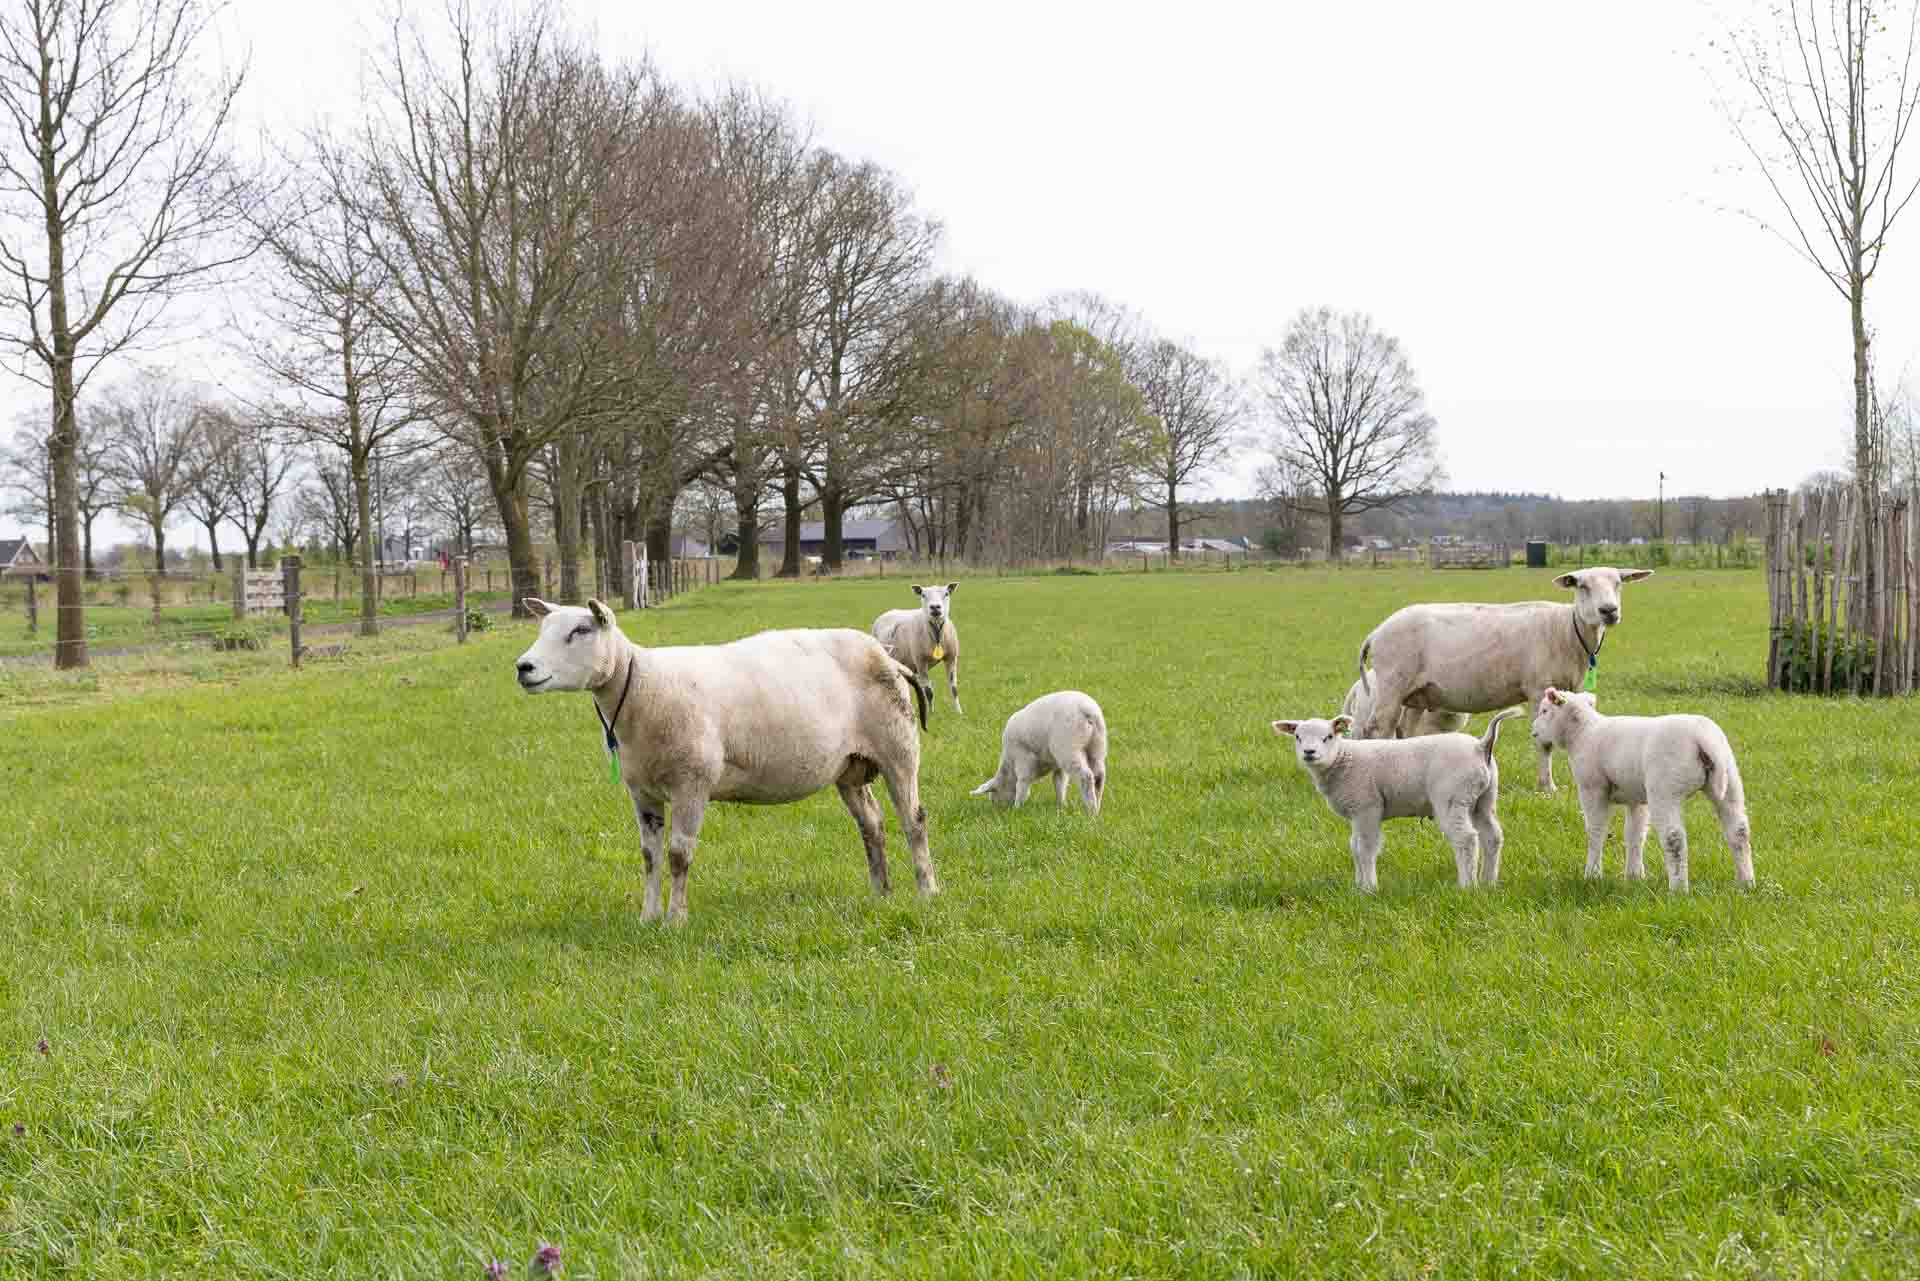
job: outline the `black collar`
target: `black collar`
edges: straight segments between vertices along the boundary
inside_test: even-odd
[[[631,688],[631,680],[633,669],[633,656],[630,648],[626,679],[623,683],[622,693],[616,704],[616,708],[611,720],[601,713],[598,704],[597,698],[594,699],[594,708],[603,728],[607,750],[617,756],[619,745],[618,739],[613,727],[617,722]]]
[[[1580,630],[1577,612],[1572,615],[1573,630],[1576,640],[1587,657],[1589,668],[1597,667],[1597,656],[1604,643],[1605,632],[1604,625],[1599,633],[1596,643],[1589,649]]]

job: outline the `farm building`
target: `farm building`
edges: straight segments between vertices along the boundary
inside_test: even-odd
[[[0,539],[0,577],[15,579],[31,577],[46,581],[49,575],[49,568],[46,563],[34,550],[29,539]]]
[[[843,522],[843,549],[850,556],[859,555],[893,560],[907,552],[909,546],[897,521],[882,519],[848,519]],[[821,555],[825,549],[824,522],[803,522],[800,531],[800,549],[803,555]],[[759,540],[765,554],[780,556],[784,546],[784,522],[777,521],[760,530]]]

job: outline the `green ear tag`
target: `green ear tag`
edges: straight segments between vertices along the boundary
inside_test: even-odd
[[[1595,692],[1597,683],[1596,676],[1597,664],[1590,663],[1585,675],[1582,687],[1585,692]]]
[[[621,782],[619,759],[617,752],[610,752],[609,757],[610,781],[616,785]]]

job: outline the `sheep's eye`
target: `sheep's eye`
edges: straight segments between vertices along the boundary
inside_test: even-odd
[[[580,625],[573,629],[568,638],[569,642],[575,638],[588,634],[591,630],[588,626]]]

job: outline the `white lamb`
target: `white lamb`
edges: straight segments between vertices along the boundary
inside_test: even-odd
[[[910,668],[929,705],[933,702],[933,690],[929,677],[930,666],[945,662],[949,686],[956,714],[963,714],[957,690],[959,647],[957,629],[952,619],[951,596],[957,589],[957,582],[942,586],[912,585],[912,591],[923,599],[922,607],[910,610],[898,609],[884,612],[873,622],[872,633],[894,658]]]
[[[524,604],[542,621],[538,637],[516,664],[518,683],[529,693],[586,689],[593,695],[603,730],[636,810],[647,873],[642,921],[660,919],[662,846],[673,875],[665,912],[669,925],[687,919],[687,874],[709,801],[787,804],[834,784],[862,834],[875,893],[889,892],[883,815],[870,783],[883,776],[911,851],[920,891],[929,896],[939,891],[918,789],[919,747],[912,702],[922,697],[910,674],[871,637],[852,629],[770,631],[722,645],[645,648],[628,641],[603,602],[568,608],[528,597]]]
[[[1470,719],[1468,714],[1439,709],[1417,709],[1403,706],[1394,738],[1405,738],[1464,731]],[[1356,726],[1364,727],[1370,719],[1373,701],[1371,688],[1364,672],[1350,687],[1342,704],[1342,714],[1350,717]]]
[[[1352,740],[1352,718],[1271,722],[1275,734],[1294,737],[1297,757],[1332,810],[1351,824],[1351,847],[1359,889],[1370,892],[1377,889],[1376,861],[1383,841],[1381,823],[1388,818],[1432,817],[1455,849],[1459,888],[1474,886],[1476,847],[1480,855],[1479,884],[1496,885],[1504,836],[1497,819],[1498,767],[1492,754],[1501,722],[1522,710],[1513,707],[1494,716],[1479,739],[1458,732],[1407,739]]]
[[[1107,727],[1101,707],[1089,696],[1079,691],[1059,691],[1039,697],[1009,717],[1003,732],[1002,754],[995,775],[972,791],[971,795],[991,795],[999,805],[1022,805],[1034,780],[1053,775],[1057,804],[1065,806],[1068,778],[1073,780],[1088,814],[1099,815],[1106,778]]]
[[[1671,892],[1689,889],[1688,844],[1683,815],[1684,800],[1703,790],[1713,803],[1733,856],[1738,884],[1749,889],[1754,883],[1750,832],[1741,777],[1727,737],[1716,723],[1703,715],[1674,714],[1655,717],[1610,716],[1599,713],[1594,693],[1568,693],[1549,686],[1537,707],[1531,730],[1537,745],[1562,747],[1568,755],[1582,808],[1588,840],[1586,877],[1602,875],[1602,853],[1615,804],[1625,804],[1626,877],[1644,878],[1643,848],[1650,823],[1660,833]]]

